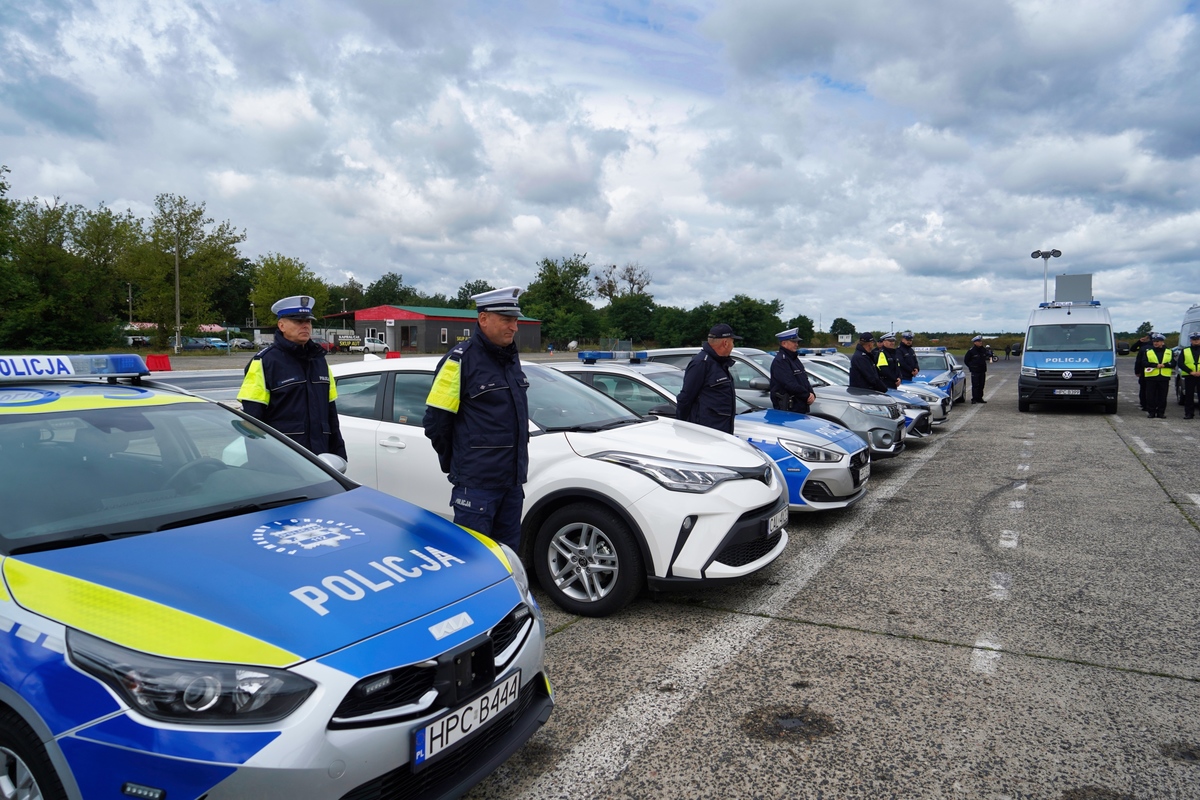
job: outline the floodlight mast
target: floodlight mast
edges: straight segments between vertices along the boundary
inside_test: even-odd
[[[1052,257],[1059,257],[1063,254],[1057,249],[1048,249],[1046,250],[1036,250],[1031,253],[1031,257],[1035,259],[1042,258],[1044,262],[1044,293],[1043,302],[1048,302],[1048,260]]]

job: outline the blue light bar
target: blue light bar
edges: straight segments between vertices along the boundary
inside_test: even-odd
[[[825,348],[801,348],[797,350],[797,353],[803,355],[825,355],[838,353],[837,347],[827,347]]]
[[[647,358],[647,351],[580,351],[577,358],[587,364],[595,364],[598,360],[627,361],[630,363],[640,363]]]
[[[920,347],[914,347],[913,350],[917,352],[944,352],[948,349],[944,346],[922,346]]]
[[[1075,305],[1082,305],[1097,307],[1101,305],[1101,301],[1096,300],[1090,301],[1081,301],[1077,302],[1071,301],[1059,301],[1043,302],[1038,305],[1039,308],[1062,308],[1071,307]]]
[[[55,355],[0,356],[0,381],[23,381],[73,377],[131,377],[151,374],[140,355],[133,354],[118,354],[114,355],[77,355],[73,356]]]

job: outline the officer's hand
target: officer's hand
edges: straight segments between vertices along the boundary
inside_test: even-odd
[[[810,394],[806,402],[811,405],[815,400],[815,394],[811,393]]]

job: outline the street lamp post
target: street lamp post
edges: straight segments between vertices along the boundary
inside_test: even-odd
[[[1048,302],[1048,260],[1052,257],[1059,257],[1063,254],[1057,249],[1051,249],[1049,250],[1036,250],[1031,253],[1031,257],[1035,259],[1042,258],[1044,262],[1044,295],[1043,302]]]
[[[345,328],[345,315],[347,311],[346,305],[348,298],[340,298],[340,302],[342,303],[342,317],[341,321],[343,330]]]
[[[257,325],[255,313],[255,305],[253,302],[249,302],[252,317],[251,318],[251,323],[250,327],[253,329],[257,329]]]
[[[128,296],[129,320],[129,324],[131,328],[133,324],[132,309],[132,286],[131,282],[127,282]]]

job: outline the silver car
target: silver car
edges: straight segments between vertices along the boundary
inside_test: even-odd
[[[816,400],[810,407],[809,415],[829,420],[852,430],[868,444],[873,458],[889,458],[900,454],[905,449],[906,417],[900,403],[886,395],[864,389],[836,386],[816,376],[811,376]],[[738,396],[756,408],[772,408],[769,396],[769,367],[764,367],[752,358],[765,352],[754,348],[734,348],[731,356],[733,360],[730,370]],[[684,367],[701,348],[695,347],[657,349],[646,351],[648,361],[662,362]]]
[[[908,405],[907,414],[913,411],[914,407],[919,409],[928,406],[931,425],[939,425],[945,422],[952,407],[949,396],[944,392],[932,387],[928,383],[902,382],[898,389],[889,390],[889,395]],[[849,377],[849,369],[841,363],[821,356],[811,357],[806,356],[801,358],[809,374],[815,374],[838,385],[848,385]],[[925,405],[917,406],[908,399],[913,395]]]

